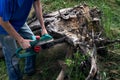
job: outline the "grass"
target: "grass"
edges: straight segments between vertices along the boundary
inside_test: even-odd
[[[6,69],[6,67],[5,63],[3,59],[0,59],[0,80],[8,80]]]
[[[102,21],[104,28],[106,32],[106,36],[111,39],[113,39],[120,38],[120,14],[119,16],[120,8],[120,0],[41,0],[41,1],[43,4],[44,13],[47,13],[58,10],[63,8],[72,7],[81,3],[86,3],[91,7],[96,6],[102,11],[103,15],[103,21]],[[118,44],[114,44],[116,45],[112,45],[108,46],[109,51],[108,54],[107,54],[103,56],[98,56],[99,58],[99,62],[98,64],[100,68],[100,75],[102,76],[102,80],[119,80],[120,78],[120,49],[119,51],[120,45]],[[39,57],[39,61],[37,61],[37,72],[33,77],[29,77],[29,79],[34,80],[40,80],[38,79],[45,80],[55,80],[56,77],[58,73],[57,71],[61,70],[60,69],[59,65],[56,63],[59,57],[60,56],[62,57],[64,55],[60,55],[63,52],[58,52],[58,49],[57,52],[54,52],[55,54],[51,53],[50,54],[51,56],[46,55],[48,54],[40,54]],[[6,66],[4,60],[1,59],[0,62],[0,80],[8,80],[7,72],[6,71]],[[61,53],[58,55],[54,55],[57,54],[55,53]],[[54,59],[53,57],[54,56]]]
[[[79,53],[81,52],[77,52],[75,53],[74,53],[73,57],[68,59],[68,57],[65,61],[65,62],[67,65],[66,73],[68,76],[68,80],[84,80],[87,76],[85,75],[88,75],[90,68],[86,66],[89,66],[87,65],[85,66],[84,64],[84,69],[81,70],[81,65],[80,67],[81,63],[82,62],[88,60],[88,56],[86,56]]]

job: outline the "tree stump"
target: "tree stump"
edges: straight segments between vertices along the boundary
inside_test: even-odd
[[[76,6],[72,8],[67,8],[44,15],[44,20],[47,31],[48,29],[49,34],[51,34],[55,39],[60,38],[65,36],[66,37],[65,42],[69,44],[71,52],[68,51],[66,55],[66,58],[72,58],[75,52],[79,51],[79,55],[80,54],[88,56],[88,60],[84,61],[82,61],[80,65],[82,67],[80,68],[84,73],[85,69],[83,69],[85,65],[90,67],[89,70],[89,71],[86,75],[86,76],[85,80],[91,80],[95,79],[99,80],[100,78],[97,76],[99,72],[98,68],[96,62],[97,64],[97,51],[99,48],[104,46],[107,42],[105,36],[104,30],[101,21],[101,12],[98,8],[94,7],[95,8],[90,8],[88,5],[84,4],[82,5]],[[69,75],[66,75],[66,71],[68,67],[64,61],[59,61],[60,64],[62,68],[61,71],[56,79],[56,80],[70,80],[70,77],[69,77],[66,79],[64,78]],[[38,21],[35,17],[34,20],[30,21],[29,22],[31,28],[35,34],[39,34],[39,32],[40,26]],[[39,31],[36,31],[37,30]]]

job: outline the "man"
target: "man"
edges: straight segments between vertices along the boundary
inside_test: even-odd
[[[32,4],[33,4],[37,17],[41,25],[42,31],[43,32],[41,32],[43,36],[40,38],[47,39],[51,39],[52,37],[48,34],[43,22],[42,11],[41,5],[39,0],[0,0],[0,41],[2,44],[3,53],[5,57],[6,67],[7,65],[7,70],[9,78],[9,80],[21,80],[22,78],[22,74],[19,68],[19,63],[18,65],[19,59],[15,56],[14,58],[13,55],[14,55],[17,48],[16,45],[16,41],[18,42],[20,46],[24,49],[30,48],[30,38],[34,35],[28,26],[25,22],[27,18],[31,8]],[[34,72],[35,70],[35,56],[31,56],[31,57],[26,58],[25,65],[25,73],[30,74]]]

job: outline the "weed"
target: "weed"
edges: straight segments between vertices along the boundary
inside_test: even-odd
[[[81,62],[82,63],[87,60],[88,60],[88,57],[84,55],[83,56],[80,52],[76,52],[75,54],[74,52],[73,58],[69,59],[66,59],[65,62],[67,66],[66,74],[68,75],[69,80],[84,80],[86,77],[85,73],[89,73],[87,72],[89,71],[87,67],[86,66],[85,70],[81,69],[84,67],[81,66]]]

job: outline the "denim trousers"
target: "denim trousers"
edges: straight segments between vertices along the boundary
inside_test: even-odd
[[[16,56],[13,57],[13,54],[14,56],[17,49],[17,47],[16,40],[12,37],[8,35],[0,35],[0,41],[2,45],[2,48],[5,59],[6,64],[7,68],[8,76],[9,76],[9,80],[22,80],[22,75],[23,77],[22,71],[20,69],[19,65],[19,61],[20,59]],[[35,57],[37,56],[34,56],[36,55],[25,58],[25,65],[24,69],[25,73],[29,73],[34,71],[35,69]],[[30,39],[33,35],[34,37],[34,35],[27,24],[25,23],[23,27],[21,27],[21,28],[18,32],[22,37],[26,39]]]

